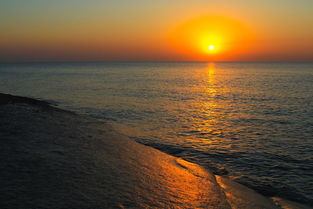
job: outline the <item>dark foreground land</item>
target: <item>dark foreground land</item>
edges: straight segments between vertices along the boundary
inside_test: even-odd
[[[251,190],[228,179],[214,175],[197,165],[163,153],[157,150],[137,143],[115,131],[110,125],[100,121],[56,108],[51,106],[46,102],[23,97],[18,97],[0,93],[0,208],[28,209],[55,209],[68,208],[72,209],[119,208],[206,208],[227,209],[236,208],[240,209],[275,208],[310,208],[305,206],[278,198],[268,198],[260,195]]]

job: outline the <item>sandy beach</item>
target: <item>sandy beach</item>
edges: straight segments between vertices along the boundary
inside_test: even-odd
[[[0,190],[0,208],[73,208],[179,208],[249,209],[284,208],[310,208],[303,205],[278,198],[265,197],[248,188],[223,177],[214,175],[200,166],[166,154],[158,150],[138,143],[119,133],[105,122],[53,107],[46,102],[23,97],[18,97],[0,93],[0,136],[1,140],[0,153],[1,157]]]

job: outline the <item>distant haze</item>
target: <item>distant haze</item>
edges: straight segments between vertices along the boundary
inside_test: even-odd
[[[0,62],[71,61],[266,61],[313,62],[313,0],[263,0],[239,0],[233,1],[219,0],[199,0],[189,1],[185,0],[155,1],[131,0],[133,1],[111,0],[57,0],[53,1],[43,0],[1,0],[0,5]],[[213,44],[210,42],[217,42],[216,52],[212,53],[202,50]]]

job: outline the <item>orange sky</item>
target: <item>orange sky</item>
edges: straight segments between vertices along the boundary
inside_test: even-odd
[[[79,0],[75,1],[67,0],[44,1],[36,0],[5,0],[0,2],[0,62],[49,61],[269,61],[286,61],[290,62],[313,61],[313,1],[301,0],[296,1],[288,0],[265,1],[247,0],[239,0],[235,2],[208,0],[196,0],[191,2],[186,0],[154,1],[133,0],[128,2],[122,1]],[[215,50],[207,50],[212,45]]]

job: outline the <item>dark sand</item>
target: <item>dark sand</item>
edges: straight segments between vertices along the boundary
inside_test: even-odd
[[[225,209],[236,208],[240,209],[275,208],[309,208],[277,198],[271,199],[258,194],[253,191],[226,178],[215,176],[198,165],[183,160],[166,154],[152,148],[137,143],[117,132],[109,125],[104,122],[52,107],[46,102],[23,97],[17,97],[5,94],[0,94],[0,160],[0,208],[39,209],[44,208],[55,209],[68,208],[72,209],[119,208],[208,208]]]

